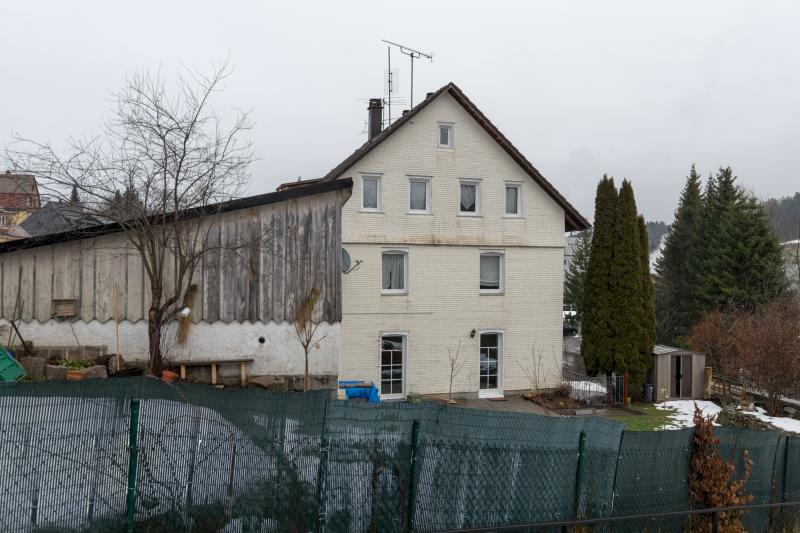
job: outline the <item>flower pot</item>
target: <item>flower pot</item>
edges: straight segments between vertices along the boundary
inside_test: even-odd
[[[86,374],[80,370],[68,370],[66,376],[67,381],[82,381],[86,378]]]
[[[168,370],[164,370],[163,372],[162,370],[162,380],[166,382],[171,382],[175,381],[178,377],[178,374],[174,372]]]

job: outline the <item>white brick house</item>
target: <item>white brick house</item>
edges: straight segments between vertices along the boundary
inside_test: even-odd
[[[353,178],[353,193],[342,212],[342,245],[357,266],[342,278],[343,306],[339,371],[340,379],[372,380],[379,386],[383,398],[400,398],[410,393],[447,393],[450,379],[450,354],[459,350],[459,369],[452,391],[485,397],[531,388],[535,380],[540,387],[559,384],[561,363],[564,232],[587,228],[588,223],[503,136],[452,82],[438,90],[382,132],[378,109],[371,109],[371,139],[321,180]]]

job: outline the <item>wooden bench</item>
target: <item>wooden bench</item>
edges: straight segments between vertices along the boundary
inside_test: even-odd
[[[174,366],[180,366],[180,378],[185,381],[186,375],[186,366],[211,366],[211,385],[217,385],[217,366],[224,364],[240,364],[240,369],[241,385],[246,387],[247,379],[246,365],[255,361],[251,358],[243,358],[243,359],[197,360],[173,361],[168,363]]]

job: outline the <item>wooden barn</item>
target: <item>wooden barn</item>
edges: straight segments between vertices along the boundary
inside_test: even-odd
[[[246,371],[249,375],[302,376],[305,356],[294,334],[293,320],[299,307],[314,287],[320,292],[315,318],[320,324],[320,335],[326,337],[310,355],[310,373],[324,379],[337,375],[341,314],[341,208],[350,196],[352,181],[342,180],[229,201],[214,212],[208,251],[195,273],[196,289],[191,306],[189,334],[183,343],[177,341],[174,326],[165,334],[165,361],[248,360]],[[119,226],[110,224],[0,244],[0,329],[5,343],[13,319],[25,341],[32,342],[37,350],[90,347],[122,355],[125,361],[148,359],[147,311],[149,307],[148,281],[141,258]],[[265,236],[258,246],[248,247],[244,253],[233,245],[251,240],[256,234]],[[238,366],[226,372],[239,376]],[[223,378],[226,370],[219,365]]]

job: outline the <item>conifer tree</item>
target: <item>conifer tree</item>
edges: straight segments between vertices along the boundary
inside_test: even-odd
[[[633,189],[628,180],[623,180],[618,196],[613,237],[613,258],[611,266],[610,288],[613,311],[610,315],[609,325],[612,336],[611,343],[611,366],[604,369],[605,371],[628,372],[631,376],[632,383],[638,384],[645,373],[640,362],[642,303],[643,297],[641,251],[637,213]]]
[[[655,291],[650,270],[649,241],[644,217],[640,215],[638,219],[640,246],[640,257],[642,277],[642,312],[640,322],[641,336],[639,352],[641,365],[645,372],[649,369],[652,363],[652,354],[656,339],[656,322]]]
[[[569,263],[565,278],[564,291],[565,289],[564,299],[565,303],[573,306],[578,320],[582,320],[584,309],[584,290],[591,250],[592,232],[591,228],[580,232],[576,242],[572,257]]]
[[[702,254],[699,244],[699,235],[703,204],[703,196],[701,190],[701,177],[692,164],[669,232],[665,238],[665,245],[656,265],[656,272],[660,279],[656,290],[657,324],[658,338],[665,343],[674,344],[688,333],[690,327],[699,317],[699,306],[695,300],[694,281],[696,277],[696,270],[691,266],[699,259],[698,254]]]
[[[617,200],[618,194],[613,179],[604,175],[597,187],[595,202],[595,213],[590,258],[588,264],[584,289],[584,316],[582,324],[582,335],[581,352],[587,371],[591,374],[606,371],[613,366],[610,359],[613,335],[610,328],[610,322],[614,311],[612,298],[610,290],[611,266],[613,258],[613,242]]]
[[[80,198],[77,187],[76,185],[73,185],[70,196],[70,203],[75,204],[81,203],[80,202]]]
[[[699,318],[703,312],[733,304],[746,307],[753,307],[771,300],[786,289],[787,282],[783,266],[780,245],[774,232],[770,226],[763,205],[737,185],[731,168],[721,168],[714,177],[710,178],[703,204],[702,224],[699,233],[703,245],[695,267],[690,262],[690,267],[696,268],[695,297],[701,312],[694,318]]]

